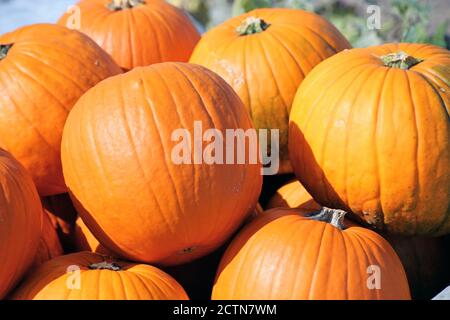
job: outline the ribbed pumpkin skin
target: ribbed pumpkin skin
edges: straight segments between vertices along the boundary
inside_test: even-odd
[[[38,248],[36,256],[35,256],[32,269],[36,268],[48,261],[63,254],[64,252],[58,237],[55,227],[50,219],[50,213],[44,211],[43,218],[43,224],[41,237]]]
[[[63,127],[69,111],[81,95],[101,80],[121,72],[119,68],[107,54],[91,40],[81,33],[58,26],[46,24],[40,24],[21,28],[11,33],[0,36],[0,44],[14,44],[0,64],[0,146],[13,154],[31,173],[38,190],[42,196],[67,192],[62,173],[60,155],[60,146]]]
[[[271,209],[279,207],[288,208],[299,208],[304,209],[317,210],[321,207],[312,197],[298,180],[292,180],[277,190],[277,191],[272,197],[266,207],[266,209]]]
[[[355,49],[340,53],[317,66],[300,87],[294,102],[290,120],[289,145],[291,160],[297,177],[315,199],[322,205],[350,210],[371,224],[392,233],[436,235],[450,232],[450,123],[449,119],[450,93],[450,52],[440,47],[423,44],[387,44],[363,49]],[[400,51],[425,60],[408,70],[385,67],[380,56]]]
[[[106,248],[131,260],[159,264],[177,264],[190,261],[205,255],[221,245],[238,227],[255,206],[261,189],[261,164],[212,165],[206,164],[174,164],[171,158],[173,148],[181,142],[171,140],[174,130],[183,128],[188,130],[194,141],[194,121],[201,121],[203,132],[211,128],[223,130],[240,128],[244,131],[253,127],[242,103],[229,85],[214,73],[200,66],[180,63],[163,63],[143,68],[137,68],[126,74],[105,80],[82,97],[69,115],[63,135],[62,154],[64,176],[75,201],[75,205],[83,220],[95,236]],[[203,149],[210,143],[203,142]]]
[[[0,262],[0,300],[4,297],[20,279],[31,265],[36,254],[41,233],[43,215],[41,206],[37,192],[30,175],[8,152],[0,149]]]
[[[90,270],[89,265],[104,262],[106,258],[98,254],[87,252],[82,252],[59,257],[47,262],[29,276],[13,294],[11,299],[18,300],[187,300],[188,298],[183,288],[171,276],[156,268],[148,265],[136,264],[120,261],[114,262],[123,269],[119,271],[105,270]],[[78,266],[80,270],[80,288],[70,287],[67,283],[76,285],[74,278],[76,274],[66,272],[70,266]]]
[[[259,129],[280,129],[280,173],[292,172],[288,155],[288,129],[289,115],[294,97],[298,87],[308,73],[321,61],[344,49],[350,48],[350,44],[333,25],[317,15],[300,10],[290,9],[267,9],[255,10],[243,15],[231,19],[207,32],[202,38],[193,53],[190,62],[200,64],[214,71],[224,78],[236,91],[249,111],[255,127]],[[247,17],[256,17],[261,18],[270,25],[265,31],[253,35],[240,36],[236,30]]]
[[[147,0],[145,4],[129,9],[113,11],[107,7],[113,0],[82,0],[77,5],[81,13],[80,26],[80,31],[88,35],[113,57],[116,62],[125,70],[129,70],[139,66],[146,66],[156,63],[174,61],[187,62],[195,46],[200,39],[200,35],[186,14],[174,6],[159,0]],[[70,14],[66,13],[59,19],[58,24],[66,26],[70,23]]]
[[[262,299],[275,300],[291,299],[298,300],[335,300],[348,299],[352,300],[369,299],[410,299],[408,284],[403,268],[398,257],[388,243],[380,236],[374,232],[360,227],[350,227],[342,231],[328,223],[315,221],[303,216],[309,212],[299,209],[280,209],[268,210],[242,231],[233,241],[222,258],[211,298],[218,300],[241,299],[258,300]],[[366,282],[371,275],[366,271],[372,264],[380,267],[381,290],[369,289]]]

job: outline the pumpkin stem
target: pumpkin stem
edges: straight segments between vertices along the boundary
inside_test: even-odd
[[[145,1],[143,0],[112,0],[112,2],[107,5],[108,8],[113,11],[118,11],[126,9],[130,9],[140,5],[145,4]]]
[[[246,18],[238,28],[237,26],[236,32],[241,36],[249,35],[263,32],[264,31],[271,26],[262,19],[255,17],[251,16]]]
[[[318,212],[314,213],[310,216],[311,219],[328,223],[341,230],[345,230],[344,218],[347,213],[346,211],[324,207]]]
[[[403,70],[407,70],[423,61],[423,59],[421,59],[413,57],[402,51],[399,51],[399,52],[388,54],[380,57],[386,67],[397,68],[399,68]]]
[[[89,269],[94,270],[104,270],[119,271],[123,269],[120,266],[113,262],[108,262],[104,261],[100,263],[90,264],[88,267]]]
[[[13,45],[14,44],[8,44],[4,45],[0,44],[0,61],[4,59],[7,55],[9,51]]]

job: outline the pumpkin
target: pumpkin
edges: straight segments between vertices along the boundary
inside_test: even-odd
[[[0,149],[0,262],[0,299],[4,298],[6,294],[10,291],[21,278],[31,265],[36,254],[41,234],[42,222],[43,216],[38,194],[34,185],[31,177],[22,165],[7,152]]]
[[[111,253],[106,249],[102,246],[85,224],[81,218],[77,218],[73,236],[73,247],[76,252],[88,251],[97,253],[105,255],[111,255]]]
[[[0,36],[0,147],[9,151],[26,167],[33,177],[39,193],[43,196],[57,194],[66,192],[61,166],[60,153],[60,146],[63,127],[69,111],[81,95],[98,82],[112,75],[118,74],[122,71],[105,52],[86,36],[78,32],[59,26],[47,24],[39,24],[21,28],[13,32]]]
[[[152,266],[121,261],[116,261],[98,254],[87,252],[82,252],[59,257],[47,262],[28,277],[24,281],[12,295],[12,299],[17,300],[184,300],[189,299],[184,290],[174,279],[164,272]]]
[[[60,242],[55,228],[50,218],[50,214],[44,211],[43,218],[42,234],[40,239],[38,248],[36,256],[35,256],[32,269],[34,269],[38,267],[47,261],[48,261],[63,254],[64,252]]]
[[[371,230],[352,225],[346,228],[343,222],[344,211],[325,208],[315,213],[308,210],[279,208],[267,211],[245,228],[233,241],[225,253],[219,266],[212,295],[212,299],[225,300],[291,299],[300,300],[383,299],[410,299],[408,284],[404,270],[398,257],[387,241]]]
[[[349,50],[338,54],[323,62],[312,71],[301,85],[296,96],[290,117],[289,148],[295,174],[311,195],[322,205],[349,210],[362,219],[381,230],[404,235],[438,235],[450,232],[450,119],[449,115],[450,97],[450,52],[440,47],[424,44],[401,43]]]
[[[221,245],[233,233],[256,206],[262,183],[260,163],[250,163],[250,152],[257,148],[256,138],[254,148],[248,143],[238,150],[237,142],[228,148],[202,140],[201,132],[225,136],[225,129],[241,129],[245,131],[252,129],[252,123],[240,99],[223,79],[205,68],[197,65],[167,62],[146,67],[137,68],[125,74],[110,78],[102,82],[89,91],[79,100],[69,116],[64,130],[62,146],[62,157],[64,176],[78,212],[89,229],[105,248],[122,257],[135,261],[168,265],[185,263],[210,253]],[[220,157],[212,159],[206,155],[214,153],[220,153],[237,156],[239,151],[248,160],[241,164],[220,164]]]
[[[387,234],[382,234],[391,245],[398,255],[405,269],[409,283],[411,292],[413,299],[424,299],[428,300],[434,297],[448,286],[450,282],[450,257],[445,246],[445,237],[406,237]]]
[[[279,173],[292,172],[287,149],[289,115],[293,100],[298,87],[308,73],[321,61],[344,49],[350,48],[350,44],[332,24],[315,14],[295,9],[263,8],[233,18],[207,32],[196,47],[190,61],[207,67],[222,76],[236,91],[246,106],[257,129],[279,129],[279,141],[271,142],[271,135],[268,134],[270,152],[271,148],[279,148]]]
[[[78,214],[70,198],[68,193],[51,196],[41,197],[42,204],[54,227],[57,231],[57,233],[65,252],[72,252],[76,251],[73,242],[75,231],[75,224],[78,217]]]
[[[71,28],[76,28],[90,37],[109,53],[124,70],[130,70],[138,66],[147,66],[155,63],[173,61],[187,62],[200,36],[194,25],[183,11],[164,1],[154,0],[82,0],[76,6],[76,11],[70,11],[61,17],[58,23]]]
[[[292,208],[298,208],[314,210],[318,210],[321,206],[315,201],[298,180],[294,179],[289,182],[278,189],[276,193],[272,197],[266,207],[266,209],[270,209],[279,207]]]

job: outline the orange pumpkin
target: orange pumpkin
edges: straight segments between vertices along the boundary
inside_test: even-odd
[[[344,299],[410,299],[408,284],[401,262],[386,240],[371,230],[355,226],[345,227],[343,223],[344,211],[324,208],[318,213],[300,209],[284,209],[280,208],[267,211],[245,228],[233,241],[225,253],[220,264],[211,298],[220,300],[237,299],[309,299],[313,300]]]
[[[196,47],[190,61],[207,67],[222,76],[234,89],[243,101],[248,110],[257,129],[279,129],[280,173],[292,172],[287,151],[288,139],[288,119],[293,100],[298,87],[308,73],[321,61],[344,49],[350,48],[350,44],[333,25],[317,15],[300,10],[275,8],[256,9],[243,15],[231,19],[207,32]]]
[[[279,207],[290,208],[299,208],[309,210],[317,210],[321,208],[321,207],[310,195],[299,181],[294,179],[289,182],[278,189],[276,193],[272,197],[266,207],[266,209],[270,209]]]
[[[81,95],[99,81],[121,72],[119,68],[108,55],[90,39],[81,33],[58,26],[46,24],[39,24],[21,28],[13,32],[0,36],[0,147],[9,151],[26,167],[33,177],[39,192],[42,196],[67,192],[62,173],[60,155],[60,146],[63,127],[69,111]]]
[[[109,251],[102,246],[85,224],[81,218],[77,218],[73,236],[73,247],[76,252],[88,251],[97,253],[105,255],[111,255]]]
[[[450,119],[449,115],[450,97],[450,52],[440,47],[423,44],[389,44],[343,52],[323,62],[310,73],[299,89],[292,108],[289,141],[290,155],[296,176],[314,198],[322,205],[350,210],[378,228],[393,233],[438,235],[450,232]]]
[[[37,253],[34,260],[32,270],[38,267],[47,261],[48,261],[63,254],[64,253],[55,228],[50,219],[50,215],[48,212],[44,212],[43,217],[43,222],[42,233],[38,248]]]
[[[14,287],[31,265],[36,254],[41,233],[43,215],[41,206],[37,192],[31,177],[19,162],[12,157],[8,152],[0,149],[0,300]]]
[[[184,290],[171,276],[152,266],[120,261],[113,261],[106,257],[91,252],[82,252],[59,257],[47,262],[29,276],[13,294],[11,299],[20,300],[184,300],[189,299]]]
[[[155,63],[171,61],[187,62],[200,36],[194,25],[186,14],[174,6],[164,1],[156,0],[82,0],[76,5],[75,9],[62,16],[58,23],[71,28],[77,28],[90,37],[106,50],[123,69],[128,70],[138,66],[147,66]]]
[[[205,133],[214,129],[225,137],[225,129],[253,129],[247,113],[239,98],[225,81],[212,72],[200,66],[181,63],[162,63],[143,68],[137,68],[125,74],[105,80],[82,97],[69,115],[63,134],[62,157],[64,176],[78,212],[88,227],[103,246],[119,255],[134,261],[163,264],[178,264],[191,261],[207,254],[217,248],[235,231],[256,205],[262,182],[260,164],[249,162],[250,146],[247,142],[243,155],[247,161],[243,164],[215,164],[206,158],[201,159],[212,144],[208,142],[195,143],[199,124]],[[189,154],[194,147],[206,152]],[[180,151],[179,145],[187,146],[188,151]],[[237,156],[237,143],[231,151]],[[222,150],[225,158],[226,150]]]

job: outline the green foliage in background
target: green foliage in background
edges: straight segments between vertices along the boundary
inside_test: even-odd
[[[274,1],[250,0],[236,0],[235,5],[245,2],[245,6],[241,6],[241,11],[247,11],[258,6],[258,3],[263,2],[266,7],[268,3],[290,7],[298,8],[317,13],[325,17],[330,21],[347,37],[354,47],[364,47],[372,45],[376,45],[385,42],[405,42],[430,43],[449,48],[449,44],[446,40],[446,35],[449,23],[448,19],[440,24],[432,35],[429,34],[429,29],[431,17],[431,10],[429,1],[417,0],[391,0],[389,4],[382,7],[381,20],[382,18],[382,28],[379,30],[370,30],[367,26],[367,16],[365,9],[372,4],[377,4],[377,1],[371,0],[362,0],[356,5],[347,5],[344,1],[334,0],[325,1],[315,0],[296,0]],[[236,8],[234,12],[240,12]]]

